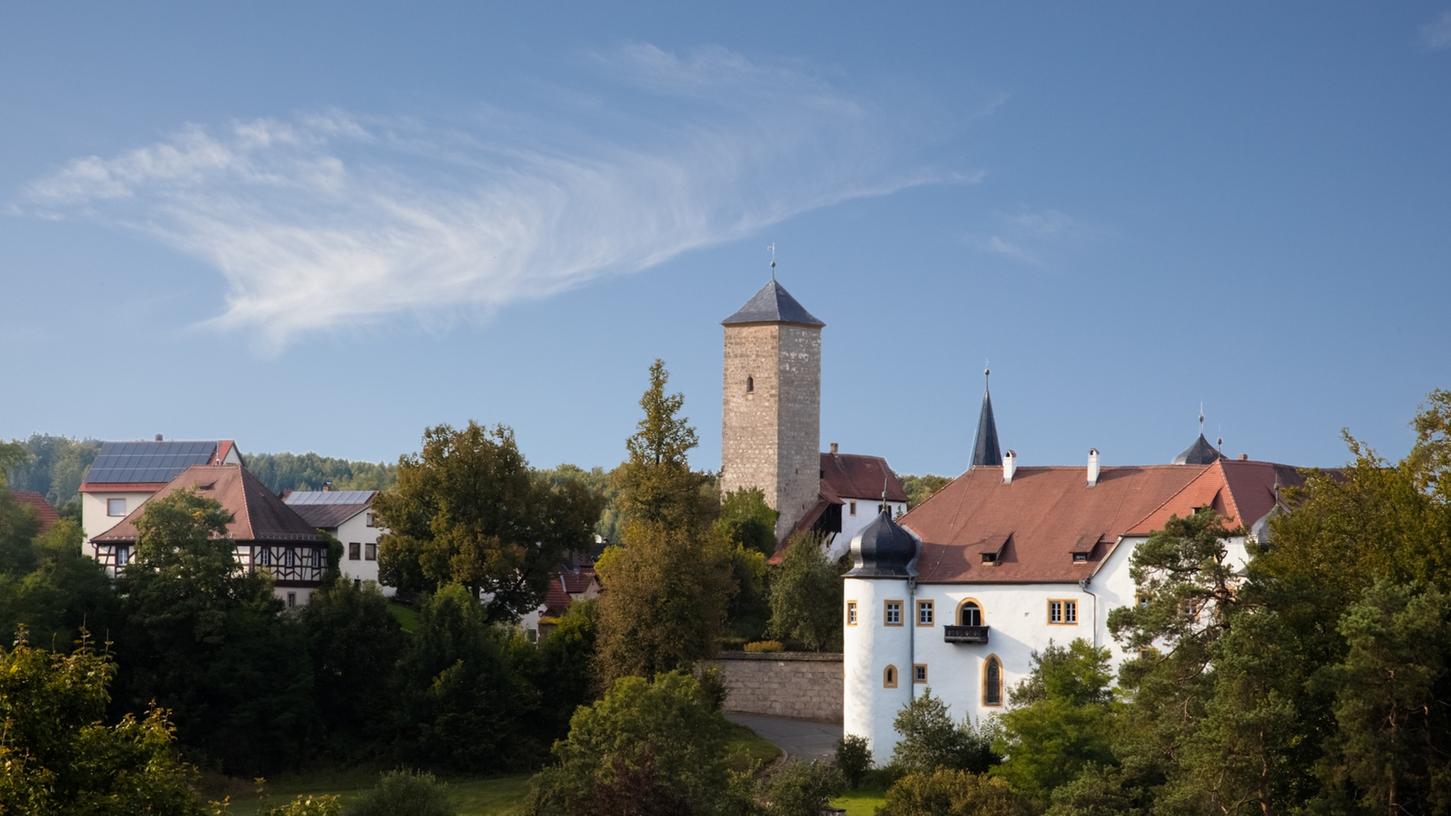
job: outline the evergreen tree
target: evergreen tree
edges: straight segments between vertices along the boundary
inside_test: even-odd
[[[618,507],[626,527],[621,540],[629,543],[629,524],[683,529],[695,533],[712,520],[717,511],[717,500],[710,488],[708,476],[690,470],[687,454],[698,445],[697,433],[686,417],[680,416],[684,401],[683,394],[666,394],[669,375],[662,360],[656,359],[649,370],[650,383],[640,402],[643,413],[635,432],[626,442],[628,458],[614,473],[618,498]]]

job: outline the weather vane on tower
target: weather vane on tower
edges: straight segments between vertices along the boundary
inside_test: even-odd
[[[768,251],[770,254],[770,266],[772,281],[776,281],[775,269],[776,271],[776,261],[775,257],[776,247],[774,241],[768,245]]]

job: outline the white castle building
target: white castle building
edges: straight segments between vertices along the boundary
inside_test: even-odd
[[[1304,482],[1297,468],[1268,462],[1225,459],[1202,435],[1169,465],[1103,466],[1097,450],[1090,450],[1085,466],[1022,467],[1013,451],[1000,452],[989,394],[985,392],[972,464],[966,472],[898,520],[882,512],[850,544],[855,566],[844,576],[844,733],[868,738],[876,762],[888,762],[899,737],[892,722],[902,707],[928,687],[948,705],[954,718],[980,721],[1006,707],[1009,690],[1029,673],[1034,652],[1080,639],[1110,649],[1115,667],[1125,657],[1106,625],[1109,611],[1135,602],[1135,585],[1128,571],[1133,550],[1174,516],[1185,517],[1204,507],[1223,515],[1227,529],[1245,527],[1251,540],[1266,541],[1266,520],[1281,508],[1279,488]],[[1231,560],[1248,560],[1245,536],[1229,542]]]

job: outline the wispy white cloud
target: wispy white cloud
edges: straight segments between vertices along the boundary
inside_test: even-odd
[[[1451,11],[1446,11],[1421,27],[1420,31],[1422,39],[1425,45],[1433,50],[1439,50],[1451,48]]]
[[[982,252],[997,256],[1022,265],[1040,267],[1048,265],[1051,258],[1074,240],[1092,235],[1094,231],[1078,220],[1059,210],[1021,208],[1016,211],[998,214],[993,218],[989,230],[969,233],[965,238],[967,245]]]
[[[217,268],[227,283],[226,304],[210,325],[254,332],[266,349],[277,350],[302,333],[364,325],[410,313],[428,321],[446,314],[484,315],[511,302],[555,294],[607,275],[643,270],[693,249],[738,238],[805,211],[923,184],[974,181],[977,175],[918,166],[909,158],[922,140],[908,113],[839,92],[798,65],[762,63],[717,47],[680,55],[644,43],[589,55],[616,104],[590,107],[559,97],[568,110],[488,110],[468,116],[409,119],[330,111],[214,126],[188,125],[165,140],[108,157],[84,156],[29,184],[13,202],[21,212],[43,217],[91,219],[140,230]]]

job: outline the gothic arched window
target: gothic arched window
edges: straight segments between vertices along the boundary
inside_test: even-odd
[[[897,668],[893,665],[889,665],[884,669],[883,680],[883,684],[884,688],[898,688]]]
[[[986,707],[997,707],[1003,705],[1003,669],[1000,659],[995,655],[991,655],[984,661],[982,688],[982,705]]]

